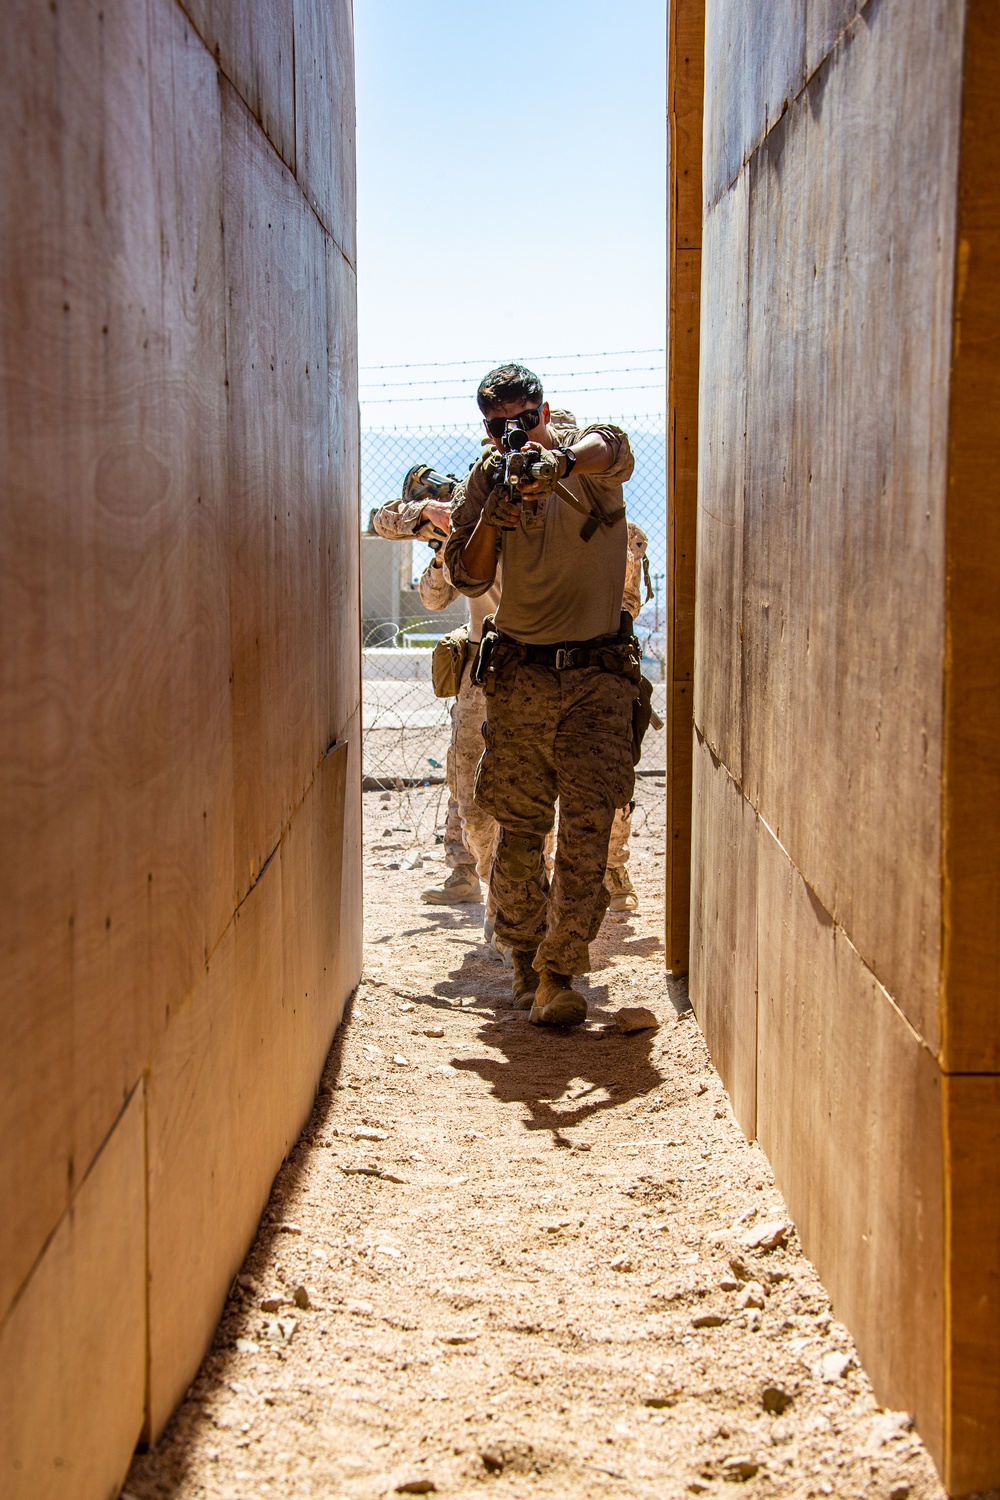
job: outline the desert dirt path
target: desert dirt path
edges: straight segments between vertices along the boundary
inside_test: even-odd
[[[428,908],[418,893],[444,873],[432,837],[438,794],[433,789],[386,800],[366,793],[367,969],[329,1059],[313,1119],[276,1181],[271,1202],[203,1368],[155,1452],[137,1459],[124,1490],[133,1499],[206,1497],[365,1500],[407,1492],[465,1496],[681,1497],[693,1494],[941,1500],[943,1492],[905,1414],[880,1413],[849,1338],[800,1248],[763,1155],[742,1137],[694,1020],[668,991],[662,954],[663,788],[642,781],[631,871],[643,902],[637,916],[606,921],[594,950],[588,1027],[565,1035],[540,1032],[504,1006],[509,977],[479,943],[482,908]],[[622,1037],[601,1029],[621,1005],[642,1003],[659,1017],[660,1029]],[[397,868],[415,841],[428,856],[420,869]],[[772,1249],[749,1246],[765,1225]]]

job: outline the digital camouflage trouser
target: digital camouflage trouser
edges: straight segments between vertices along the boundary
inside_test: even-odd
[[[577,976],[590,970],[588,946],[597,933],[609,899],[603,880],[614,813],[628,802],[635,786],[631,749],[631,711],[637,688],[627,676],[595,666],[559,671],[552,667],[512,662],[497,674],[495,691],[487,697],[486,747],[476,780],[476,804],[500,823],[501,833],[491,873],[490,898],[496,912],[496,936],[519,950],[537,950],[535,966]],[[553,826],[557,798],[559,803],[559,833],[550,888],[542,857],[543,842]]]
[[[445,855],[448,866],[474,865],[481,879],[488,881],[498,830],[493,817],[474,803],[474,791],[476,772],[484,747],[482,727],[487,714],[484,689],[471,683],[471,659],[464,667],[457,697],[452,709],[452,731],[447,754],[447,780],[450,794],[445,835]]]
[[[630,801],[616,811],[610,835],[607,859],[607,868],[612,869],[622,869],[628,864],[629,854],[629,842],[631,834],[632,808]]]

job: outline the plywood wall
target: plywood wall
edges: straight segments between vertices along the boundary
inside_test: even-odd
[[[1000,419],[1000,138],[992,105],[1000,79],[1000,21],[982,0],[837,0],[814,5],[707,0],[694,699],[695,737],[691,995],[743,1125],[765,1148],[840,1315],[853,1329],[881,1400],[912,1412],[953,1494],[1000,1485],[1000,1247],[998,1130],[1000,912],[1000,553],[990,437]]]
[[[155,1435],[196,1366],[281,1159],[308,1112],[324,1055],[360,965],[358,573],[352,27],[349,0],[252,0],[233,25],[230,5],[124,0],[61,7],[11,0],[0,67],[2,250],[0,257],[0,631],[0,791],[5,842],[0,907],[4,961],[0,1024],[0,1488],[6,1496],[107,1496],[141,1433]],[[184,1266],[184,1320],[172,1316],[178,1267]],[[68,1335],[79,1305],[87,1306],[86,1338]]]

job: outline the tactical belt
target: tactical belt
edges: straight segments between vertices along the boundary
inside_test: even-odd
[[[521,664],[541,665],[561,670],[577,669],[596,664],[606,669],[616,664],[612,659],[620,658],[624,663],[630,647],[617,633],[584,640],[540,645],[523,643],[498,631],[496,637],[497,649],[502,651],[504,656],[515,656]]]

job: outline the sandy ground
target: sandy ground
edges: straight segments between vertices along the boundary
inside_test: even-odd
[[[445,873],[434,838],[439,790],[366,796],[367,973],[333,1047],[312,1121],[278,1178],[260,1232],[231,1295],[213,1348],[157,1450],[135,1461],[126,1496],[372,1500],[399,1492],[453,1496],[652,1497],[729,1494],[940,1499],[944,1492],[906,1414],[880,1412],[851,1342],[799,1245],[763,1154],[744,1140],[681,991],[668,992],[662,953],[663,789],[642,781],[631,872],[643,900],[637,916],[606,920],[594,950],[588,1027],[565,1035],[539,1031],[505,1007],[509,976],[479,943],[482,908],[429,908],[418,893]],[[601,1029],[623,1004],[650,1005],[661,1026],[626,1037]],[[404,869],[415,846],[425,851],[422,868]]]

